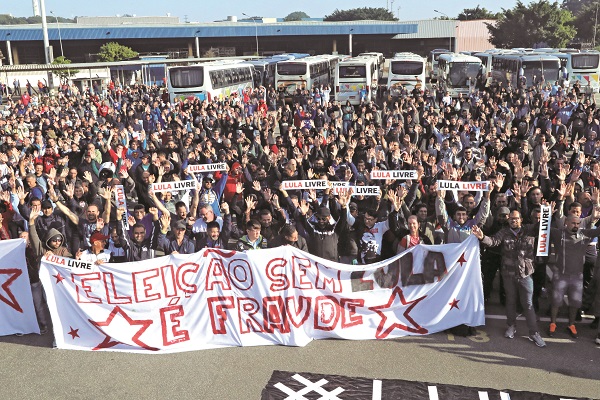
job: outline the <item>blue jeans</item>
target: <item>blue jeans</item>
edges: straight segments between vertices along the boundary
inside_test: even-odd
[[[526,319],[530,335],[538,331],[537,322],[532,300],[533,292],[533,280],[531,276],[523,278],[503,267],[501,272],[504,283],[504,287],[506,295],[506,303],[507,325],[516,325],[517,311],[517,297],[522,305],[524,315]]]

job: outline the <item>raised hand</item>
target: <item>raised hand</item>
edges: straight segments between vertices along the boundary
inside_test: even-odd
[[[96,223],[96,230],[102,231],[101,230],[104,228],[105,224],[103,218],[98,217]]]
[[[480,240],[481,240],[484,238],[484,234],[480,227],[478,225],[474,225],[471,230],[472,234]]]
[[[105,187],[101,195],[107,202],[110,202],[114,191],[114,188],[111,186]]]
[[[261,186],[260,181],[255,180],[255,182],[254,180],[252,186],[254,190],[260,192],[261,190]]]
[[[302,214],[305,215],[307,214],[310,208],[309,203],[305,201],[307,200],[302,199],[300,202],[300,203],[299,207]]]
[[[230,210],[229,205],[227,202],[223,202],[221,205],[221,210],[223,213],[224,214],[228,214]]]
[[[255,207],[257,203],[257,201],[255,201],[254,202],[253,197],[249,196],[245,198],[246,210],[253,210]]]
[[[69,198],[73,198],[74,196],[74,184],[68,184],[66,187],[64,192],[67,197]]]
[[[244,186],[242,182],[238,182],[237,184],[236,182],[236,194],[241,194],[244,190]]]
[[[163,231],[167,231],[168,229],[166,228],[170,227],[170,223],[171,219],[170,214],[166,213],[165,213],[160,217],[160,221],[162,228]]]
[[[93,182],[92,176],[90,171],[85,171],[83,175],[83,178],[90,183],[94,183]]]

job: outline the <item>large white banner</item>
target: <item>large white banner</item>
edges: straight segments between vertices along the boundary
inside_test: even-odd
[[[26,334],[33,333],[40,333],[34,308],[28,272],[25,257],[26,242],[22,239],[7,240],[0,241],[0,336],[18,333]]]
[[[57,347],[67,349],[148,352],[175,352],[231,346],[282,345],[304,346],[314,339],[330,338],[353,339],[383,339],[438,332],[460,324],[475,326],[484,325],[484,307],[480,268],[478,239],[473,237],[461,244],[415,247],[385,262],[366,266],[354,266],[329,262],[288,246],[242,253],[208,249],[192,255],[174,255],[136,263],[96,265],[53,256],[42,263],[41,273],[53,322]]]

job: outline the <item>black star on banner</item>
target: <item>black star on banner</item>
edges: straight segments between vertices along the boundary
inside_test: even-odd
[[[396,328],[410,332],[421,334],[427,334],[428,330],[420,326],[410,315],[411,310],[421,301],[427,297],[426,295],[411,301],[407,301],[404,297],[401,287],[395,287],[386,304],[378,306],[369,307],[369,309],[379,314],[382,319],[377,329],[376,336],[377,339],[384,339]],[[405,319],[406,323],[396,322],[401,318]]]
[[[133,346],[134,345],[114,340],[101,328],[105,327],[109,327],[117,315],[122,316],[117,320],[126,322],[130,326],[140,326],[137,330],[135,334],[132,335],[131,342],[140,347],[148,350],[155,351],[159,349],[149,346],[139,339],[153,322],[152,320],[134,320],[127,315],[119,306],[116,306],[109,315],[106,321],[101,322],[89,320],[89,322],[105,336],[104,340],[91,350],[105,349],[121,344]],[[121,323],[120,325],[125,325]]]

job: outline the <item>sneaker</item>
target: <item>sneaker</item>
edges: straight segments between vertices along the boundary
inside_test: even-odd
[[[545,342],[540,335],[539,332],[536,332],[528,337],[530,341],[532,341],[536,346],[541,348],[546,346],[546,344]]]
[[[574,324],[573,325],[569,325],[566,329],[568,333],[569,333],[572,338],[578,338],[577,330]]]
[[[556,331],[557,326],[556,325],[555,323],[550,323],[548,330],[548,335],[549,337],[553,337]]]
[[[15,333],[15,336],[19,337],[23,337],[25,335],[22,333]]]
[[[515,337],[516,331],[516,326],[514,325],[510,325],[505,332],[504,336],[507,338],[512,339]]]
[[[599,345],[600,345],[600,333],[599,333],[596,338],[595,341],[596,344]]]
[[[591,324],[588,326],[592,329],[598,329],[599,321],[600,321],[600,317],[595,317]]]

